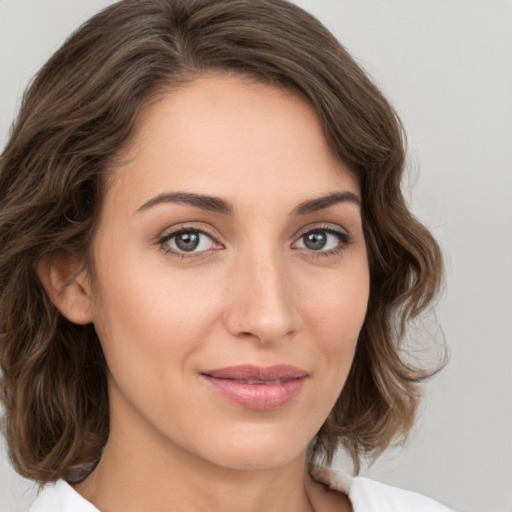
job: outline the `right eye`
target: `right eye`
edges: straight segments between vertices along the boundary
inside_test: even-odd
[[[167,234],[158,240],[158,243],[164,251],[185,256],[203,252],[219,248],[219,244],[207,233],[198,229],[182,228],[178,230]]]

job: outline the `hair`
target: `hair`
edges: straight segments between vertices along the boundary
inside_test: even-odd
[[[421,394],[419,383],[443,366],[428,369],[412,363],[405,348],[406,326],[433,302],[442,280],[442,262],[439,248],[429,231],[412,216],[400,188],[405,159],[403,128],[390,104],[334,36],[315,18],[286,0],[123,0],[103,10],[79,28],[47,62],[28,88],[0,161],[0,362],[2,373],[0,393],[5,409],[3,428],[14,468],[22,475],[41,483],[85,474],[100,457],[109,434],[109,410],[105,359],[93,325],[76,325],[64,318],[49,299],[36,273],[37,263],[62,252],[88,260],[111,163],[132,132],[138,114],[154,92],[180,87],[208,72],[233,73],[298,92],[316,110],[329,142],[338,156],[357,176],[361,187],[363,223],[370,267],[370,298],[351,370],[339,399],[311,445],[313,456],[331,461],[336,449],[342,445],[352,457],[357,472],[363,459],[373,459],[391,444],[405,439],[413,424]]]

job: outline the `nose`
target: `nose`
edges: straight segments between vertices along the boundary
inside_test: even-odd
[[[280,259],[278,254],[272,254],[270,250],[265,256],[259,250],[257,254],[243,256],[233,265],[237,268],[230,277],[229,296],[228,302],[229,307],[226,313],[226,327],[231,334],[239,338],[254,339],[263,344],[271,344],[279,342],[290,336],[295,330],[297,326],[297,315],[294,307],[293,292],[285,262]]]

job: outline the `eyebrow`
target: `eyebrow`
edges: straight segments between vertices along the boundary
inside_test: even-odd
[[[361,205],[361,198],[356,194],[349,191],[345,191],[341,192],[336,192],[302,202],[295,207],[293,211],[293,215],[303,215],[327,208],[335,204],[348,202],[353,203],[360,207]]]
[[[162,193],[149,200],[136,210],[137,213],[145,211],[159,204],[172,203],[184,203],[204,210],[227,215],[233,215],[235,209],[232,203],[221,198],[213,196],[193,193],[181,192],[174,192],[170,193]],[[320,197],[304,201],[297,205],[292,212],[292,214],[298,216],[307,214],[324,209],[339,203],[349,202],[361,206],[361,198],[356,194],[349,191],[331,193]]]
[[[194,193],[178,192],[173,192],[171,193],[162,193],[151,199],[138,208],[137,212],[142,212],[157,205],[165,203],[183,203],[205,210],[228,215],[232,215],[234,211],[233,205],[229,202],[223,199],[216,197]]]

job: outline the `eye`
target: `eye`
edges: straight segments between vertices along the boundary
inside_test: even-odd
[[[297,248],[316,252],[324,254],[335,254],[339,252],[350,243],[351,239],[347,233],[330,228],[316,228],[303,234],[294,245]]]
[[[172,253],[176,253],[182,255],[186,255],[186,253],[199,253],[218,248],[219,244],[208,234],[202,230],[187,228],[183,228],[176,231],[169,233],[158,240],[158,244],[165,250]]]

